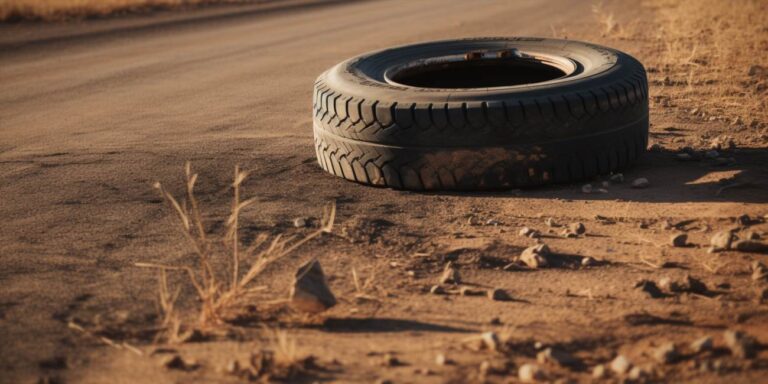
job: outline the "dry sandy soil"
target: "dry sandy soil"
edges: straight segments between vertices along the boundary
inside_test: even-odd
[[[718,0],[681,4],[666,1],[607,3],[595,12],[590,3],[558,0],[492,1],[396,0],[333,4],[204,11],[191,15],[90,21],[78,24],[0,25],[0,216],[0,382],[243,382],[248,378],[226,373],[233,360],[247,367],[251,354],[277,347],[262,327],[281,328],[296,345],[295,358],[313,355],[317,360],[291,381],[516,382],[521,365],[536,362],[537,348],[551,346],[575,356],[581,363],[566,367],[548,361],[539,364],[549,380],[591,381],[593,368],[623,354],[644,373],[639,381],[758,383],[768,376],[768,316],[766,281],[752,280],[751,263],[767,262],[765,253],[732,251],[707,253],[712,235],[731,228],[740,236],[768,237],[768,138],[765,100],[768,41],[765,1],[718,7]],[[311,125],[311,86],[317,74],[346,57],[393,45],[455,36],[551,35],[589,40],[623,49],[646,63],[651,87],[651,150],[636,167],[623,172],[627,182],[608,184],[606,193],[582,194],[582,184],[495,193],[415,193],[365,187],[324,174],[315,161]],[[241,214],[241,237],[248,240],[259,233],[299,235],[313,231],[292,226],[294,217],[319,218],[324,204],[336,201],[339,216],[333,233],[316,239],[269,268],[256,284],[268,286],[262,298],[283,299],[298,264],[317,257],[340,303],[321,315],[308,317],[282,310],[265,314],[259,300],[223,334],[177,345],[153,344],[158,274],[134,263],[190,264],[192,257],[168,209],[151,185],[158,179],[175,195],[183,192],[183,164],[188,159],[199,174],[198,192],[212,236],[220,234],[228,213],[232,169],[236,163],[250,171],[242,195],[258,199]],[[465,286],[475,289],[504,288],[513,300],[495,301],[483,296],[429,294],[449,259],[458,267]],[[517,235],[523,226],[536,228],[555,255],[550,269],[503,268],[537,240]],[[708,290],[669,292],[657,299],[634,287],[639,280],[683,279],[687,274],[704,282]],[[723,336],[726,330],[739,330],[758,340],[756,356],[744,359],[732,353]],[[192,313],[198,304],[183,275],[170,273],[172,287],[184,287],[178,303],[181,313]],[[665,365],[654,358],[655,349],[668,342],[677,343],[680,359]],[[583,222],[587,232],[575,238],[562,237],[561,228],[545,225],[547,217],[560,224]],[[501,338],[496,349],[476,348],[475,337],[490,330]],[[696,354],[687,345],[702,336],[712,336],[714,349]],[[175,354],[195,366],[168,368],[161,363]],[[670,236],[686,232],[689,246],[672,247]],[[631,189],[627,183],[642,176],[651,182],[648,189]],[[353,268],[368,285],[357,295],[352,276]],[[444,354],[452,363],[437,365],[436,355]],[[106,343],[128,343],[140,353]],[[580,265],[587,255],[598,261],[592,266]],[[67,327],[69,321],[83,326],[86,333]],[[721,147],[716,154],[705,154],[713,144]],[[623,379],[613,373],[605,381]]]

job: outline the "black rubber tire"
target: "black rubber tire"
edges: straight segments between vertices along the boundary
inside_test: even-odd
[[[582,42],[539,38],[485,38],[435,42],[399,47],[362,55],[338,64],[321,75],[315,83],[313,124],[317,156],[321,167],[330,173],[365,184],[415,190],[482,190],[527,187],[556,182],[571,182],[615,171],[632,163],[646,149],[648,134],[648,97],[646,71],[637,60],[622,52]],[[527,54],[557,57],[574,64],[573,72],[561,78],[532,84],[487,88],[440,89],[405,86],[388,82],[385,73],[391,68],[430,57],[512,49]]]

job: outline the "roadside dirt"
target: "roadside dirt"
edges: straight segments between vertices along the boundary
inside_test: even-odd
[[[714,0],[696,9],[662,0],[635,5],[608,2],[600,8],[560,1],[475,2],[379,1],[294,11],[258,19],[186,25],[172,35],[149,31],[123,39],[114,34],[82,44],[75,41],[34,49],[9,46],[0,59],[0,197],[0,212],[5,220],[0,236],[0,382],[242,382],[248,379],[227,372],[233,360],[246,367],[255,352],[277,348],[262,325],[282,329],[296,344],[295,358],[316,357],[294,381],[391,382],[517,382],[523,365],[538,364],[547,380],[592,381],[594,367],[624,356],[637,368],[638,381],[758,383],[768,374],[768,281],[753,280],[752,263],[768,264],[766,253],[734,251],[708,252],[713,234],[732,229],[740,238],[768,236],[768,122],[765,97],[768,36],[764,3],[744,1],[738,11]],[[624,181],[595,180],[591,184],[608,192],[583,193],[583,184],[496,193],[415,193],[365,187],[326,175],[315,163],[311,133],[311,84],[318,73],[343,58],[372,49],[422,40],[485,35],[544,35],[591,41],[621,49],[639,58],[648,68],[651,87],[651,149],[636,167],[623,172]],[[185,159],[200,175],[197,190],[213,235],[220,234],[228,214],[232,169],[236,163],[250,172],[242,194],[258,200],[241,215],[243,239],[259,233],[301,235],[313,230],[292,225],[299,216],[316,225],[324,204],[335,201],[339,210],[334,232],[310,243],[270,268],[257,285],[267,285],[261,298],[285,299],[296,267],[318,257],[339,303],[324,314],[305,316],[285,310],[271,311],[263,323],[259,303],[227,333],[203,341],[161,346],[152,342],[156,318],[157,273],[133,266],[137,261],[181,265],[193,260],[166,206],[151,186],[156,179],[180,195]],[[512,300],[496,301],[484,296],[429,293],[449,260],[458,268],[463,286],[476,290],[504,289]],[[513,265],[522,250],[543,242],[553,251],[549,268],[531,269]],[[734,355],[724,335],[731,329],[757,339],[756,355],[747,358]],[[172,287],[183,287],[178,306],[188,312],[198,304],[181,274],[170,274]],[[71,321],[140,350],[141,356],[67,327]],[[569,353],[577,363],[537,362],[537,355],[548,347]],[[674,291],[663,288],[662,278],[685,282],[688,275],[707,285]],[[657,361],[658,348],[675,342],[679,357],[667,363]],[[713,337],[713,350],[695,353],[688,344],[704,336]],[[565,238],[560,225],[583,223],[586,233]],[[479,343],[482,332],[494,332],[499,340],[494,349]],[[368,285],[357,298],[352,268]],[[687,233],[687,247],[671,246],[672,236]],[[518,235],[523,226],[542,232],[538,239]],[[644,190],[629,187],[639,177],[651,183]],[[177,355],[186,363],[162,366],[168,357]],[[726,23],[708,23],[710,12],[719,13]],[[605,382],[630,377],[609,372]],[[735,49],[746,55],[722,57]]]

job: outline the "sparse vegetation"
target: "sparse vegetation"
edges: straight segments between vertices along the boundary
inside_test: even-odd
[[[217,3],[241,3],[248,2],[248,0],[5,0],[0,3],[0,21],[11,21],[32,20],[55,21],[93,17],[102,17],[114,14],[138,13],[161,9],[166,9],[188,7]]]
[[[238,233],[240,212],[255,202],[254,198],[241,200],[241,186],[248,173],[235,166],[234,180],[231,186],[233,193],[230,214],[226,222],[225,234],[219,238],[209,235],[204,222],[202,211],[194,190],[198,175],[192,172],[190,163],[185,164],[185,198],[178,200],[158,182],[155,187],[174,212],[183,235],[196,257],[196,265],[174,266],[142,262],[135,265],[142,267],[159,269],[158,305],[162,328],[165,332],[159,336],[169,342],[177,342],[187,340],[194,331],[209,331],[225,323],[232,310],[245,300],[265,288],[252,285],[269,265],[289,254],[302,245],[324,233],[331,232],[335,216],[335,206],[326,207],[320,226],[317,230],[302,238],[277,236],[271,239],[264,233],[257,236],[242,251]],[[196,322],[190,326],[185,326],[175,304],[179,296],[180,289],[173,290],[169,288],[167,271],[180,271],[186,274],[199,299]],[[224,257],[230,259],[228,271],[222,271],[217,267]],[[250,263],[245,273],[241,272],[240,265],[244,260]]]

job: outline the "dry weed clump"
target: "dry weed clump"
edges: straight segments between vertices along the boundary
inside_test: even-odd
[[[115,14],[147,12],[153,10],[195,6],[216,3],[242,3],[246,0],[2,0],[0,4],[0,21],[18,21],[27,20],[56,21],[94,17],[102,17]]]
[[[301,238],[278,235],[270,240],[269,235],[260,233],[243,249],[238,233],[240,213],[247,207],[254,203],[256,199],[241,200],[241,186],[248,174],[235,166],[234,180],[231,186],[233,193],[231,208],[223,236],[210,236],[204,224],[202,211],[194,190],[198,175],[192,173],[189,162],[185,167],[186,192],[182,200],[177,199],[158,182],[155,187],[174,212],[183,236],[196,257],[194,265],[175,266],[152,263],[135,263],[139,266],[159,270],[158,306],[161,314],[161,328],[165,331],[158,336],[169,342],[180,342],[188,339],[197,331],[209,331],[225,324],[228,316],[256,293],[263,290],[265,286],[254,286],[255,281],[270,264],[282,258],[321,234],[331,232],[335,217],[335,205],[326,206],[320,228]],[[174,290],[169,288],[167,271],[179,271],[185,273],[199,300],[196,322],[191,326],[185,326],[175,304],[181,291],[179,287]],[[224,258],[228,259],[229,268],[217,268]],[[241,270],[241,262],[249,263],[246,269]]]

